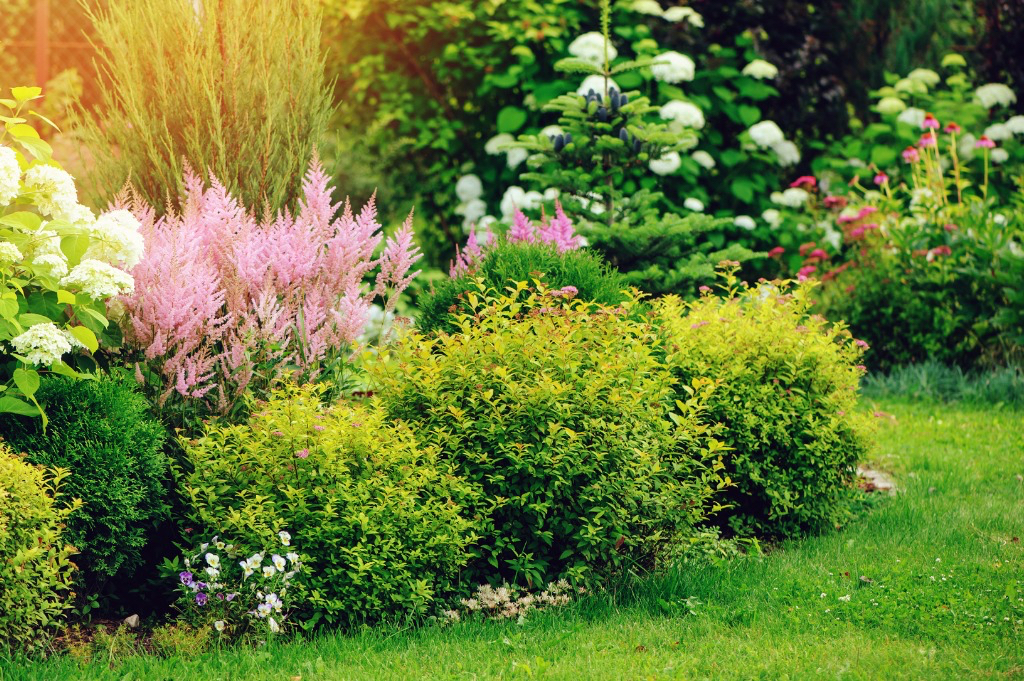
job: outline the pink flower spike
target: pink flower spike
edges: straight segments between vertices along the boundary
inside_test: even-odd
[[[847,205],[848,201],[846,197],[840,196],[827,196],[824,200],[825,207],[831,209],[842,209]]]
[[[532,243],[536,241],[536,237],[534,227],[527,216],[522,211],[517,208],[514,214],[512,227],[509,230],[506,237],[509,243],[517,243],[519,242]]]
[[[902,157],[904,161],[910,163],[917,162],[921,156],[918,151],[915,147],[908,146],[902,153]]]
[[[814,176],[800,176],[788,186],[792,188],[805,188],[803,187],[812,188],[818,184]]]
[[[303,449],[295,452],[296,457],[301,459],[305,459],[309,456],[309,452],[308,448],[303,448]]]
[[[889,180],[887,174],[883,172],[879,172],[881,173],[876,174],[874,178],[874,183],[879,186],[886,184]]]
[[[823,259],[827,259],[828,255],[823,249],[817,248],[810,252],[808,257],[813,258]]]
[[[922,123],[922,129],[938,129],[940,125],[939,121],[930,113],[926,113]]]
[[[699,287],[699,291],[703,294],[707,294],[711,292],[712,289],[709,286],[703,285]]]
[[[856,339],[854,342],[856,346],[866,350],[867,349],[869,349],[869,344],[865,341],[860,339]]]
[[[777,246],[773,248],[768,252],[769,257],[775,258],[780,256],[786,251],[782,246]]]
[[[815,272],[817,271],[817,267],[813,265],[805,265],[798,270],[798,276],[801,280],[805,279]]]
[[[988,137],[986,135],[982,135],[975,143],[975,148],[985,148],[990,149],[995,147],[996,143]]]

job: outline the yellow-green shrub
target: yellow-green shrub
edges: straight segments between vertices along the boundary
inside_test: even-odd
[[[708,418],[722,424],[718,434],[733,450],[725,457],[726,473],[734,484],[724,495],[731,507],[718,518],[737,532],[783,536],[826,527],[845,519],[852,496],[856,465],[866,450],[861,417],[857,412],[858,384],[864,368],[859,366],[864,346],[840,326],[830,326],[823,318],[809,314],[811,282],[794,286],[763,283],[755,287],[742,286],[729,274],[724,298],[707,294],[691,304],[670,296],[660,301],[656,309],[669,346],[668,361],[680,382],[702,377],[713,379],[717,385],[708,402]]]
[[[487,297],[465,294],[475,314],[460,316],[458,332],[431,338],[412,331],[383,350],[383,358],[370,369],[380,403],[390,417],[411,424],[422,447],[438,448],[441,458],[469,482],[476,493],[468,512],[475,519],[480,537],[464,575],[468,585],[488,581],[541,585],[565,577],[578,582],[601,579],[629,567],[653,563],[660,549],[704,519],[712,492],[712,475],[703,460],[718,448],[699,418],[699,395],[681,402],[682,412],[673,414],[674,379],[660,356],[654,326],[629,314],[638,301],[631,299],[615,310],[594,303],[565,300],[565,290],[547,291],[538,281],[532,290],[519,281],[510,295]]]
[[[45,645],[49,638],[62,623],[65,610],[71,607],[71,588],[74,566],[70,559],[76,548],[62,542],[60,534],[64,521],[78,503],[62,506],[55,503],[61,482],[68,472],[58,469],[48,471],[26,463],[0,441],[0,650],[31,651]]]
[[[466,547],[474,537],[457,501],[469,495],[470,489],[437,454],[436,449],[419,446],[408,426],[387,421],[383,413],[372,406],[341,404],[325,407],[321,403],[322,387],[279,388],[267,403],[253,403],[249,423],[231,426],[209,425],[199,439],[185,443],[188,472],[183,478],[183,493],[191,501],[190,518],[197,526],[197,536],[218,536],[241,547],[240,553],[259,551],[282,531],[289,532],[306,568],[296,582],[300,593],[288,595],[298,617],[310,625],[321,621],[346,627],[398,615],[425,613],[439,594],[448,591],[467,558]]]

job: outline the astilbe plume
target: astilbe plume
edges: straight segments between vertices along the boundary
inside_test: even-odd
[[[158,405],[175,395],[185,399],[205,398],[208,407],[225,414],[257,377],[266,383],[289,370],[308,380],[315,379],[327,363],[345,360],[367,323],[371,304],[380,298],[389,311],[417,273],[410,270],[421,255],[414,243],[410,216],[375,259],[374,255],[383,238],[373,197],[357,215],[346,200],[340,217],[322,165],[314,160],[303,182],[303,197],[296,215],[285,212],[258,221],[213,177],[207,188],[199,176],[187,169],[181,209],[158,218],[154,210],[137,198],[124,202],[140,220],[147,247],[145,256],[132,272],[136,282],[134,294],[124,297],[126,340],[141,352],[160,385]],[[373,287],[362,284],[377,269]],[[145,378],[140,366],[136,377]]]

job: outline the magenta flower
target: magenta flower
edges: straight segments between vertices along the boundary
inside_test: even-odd
[[[816,186],[817,182],[815,177],[811,176],[800,176],[788,186],[792,188],[812,188]]]
[[[930,113],[926,113],[922,123],[922,129],[938,129],[940,125],[939,121]]]
[[[886,173],[880,172],[874,176],[874,183],[879,186],[883,185],[888,182],[889,179]]]
[[[944,127],[944,132],[950,134],[955,134],[961,132],[961,128],[958,124],[954,122],[950,122]]]
[[[204,606],[208,602],[208,598],[207,594],[203,593],[198,593],[195,597],[196,604],[200,606]]]
[[[847,205],[848,201],[844,196],[827,196],[824,200],[825,207],[831,209],[842,209]]]
[[[193,574],[188,571],[184,571],[179,574],[179,578],[182,584],[187,586],[191,586],[193,582]]]
[[[709,324],[709,322],[707,321],[702,321],[691,324],[691,329],[695,329],[700,328]]]
[[[944,230],[948,232],[952,232],[958,230],[958,226],[956,224],[950,223],[946,223],[944,226]]]
[[[996,143],[988,137],[986,135],[982,135],[975,143],[975,148],[985,148],[990,149],[995,147]]]
[[[798,270],[798,276],[801,280],[807,278],[812,274],[817,271],[817,267],[813,265],[805,265]]]
[[[854,239],[858,239],[864,235],[866,230],[864,226],[860,226],[853,229],[850,233],[850,237]]]
[[[866,350],[867,349],[869,349],[869,344],[865,341],[860,339],[856,339],[854,342],[856,346]]]
[[[781,256],[786,251],[782,246],[777,246],[773,248],[768,252],[768,256],[775,258]]]
[[[309,451],[307,447],[302,449],[295,452],[295,457],[302,459],[306,459],[309,455]]]
[[[946,256],[951,255],[952,252],[950,247],[947,245],[941,245],[931,250],[931,253],[937,256]]]
[[[902,157],[904,161],[910,163],[917,162],[921,156],[918,151],[915,147],[908,146],[902,153]]]
[[[918,143],[921,148],[927,147],[936,146],[937,141],[933,133],[929,132],[929,133],[922,135]]]
[[[698,290],[702,293],[705,294],[710,293],[712,289],[708,286],[704,285],[701,285]]]
[[[570,299],[578,295],[578,289],[573,286],[569,285],[563,287],[559,290],[562,296]]]
[[[824,259],[828,259],[828,255],[822,248],[817,248],[810,252],[808,257],[813,258]]]
[[[325,430],[325,427],[321,425],[317,424],[318,425],[314,425],[314,430],[318,432],[321,432]]]

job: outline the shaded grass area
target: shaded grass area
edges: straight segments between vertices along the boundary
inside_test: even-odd
[[[875,374],[866,376],[863,381],[862,391],[864,395],[876,399],[911,398],[922,401],[963,402],[974,404],[990,404],[1024,408],[1024,366],[1006,367],[983,372],[966,372],[961,368],[947,366],[937,362],[920,364],[895,368],[887,374]]]
[[[33,664],[0,660],[0,679],[303,679],[475,679],[479,678],[622,679],[855,679],[1024,678],[1024,435],[1024,416],[1017,410],[915,403],[888,400],[873,405],[892,417],[879,417],[879,442],[870,465],[894,474],[902,490],[897,497],[881,501],[839,532],[785,544],[765,556],[677,570],[641,582],[619,594],[586,597],[561,610],[534,614],[525,623],[465,622],[451,626],[371,630],[350,636],[329,636],[260,650],[233,649],[187,658],[128,657],[111,665],[105,660],[82,665],[64,656]]]

